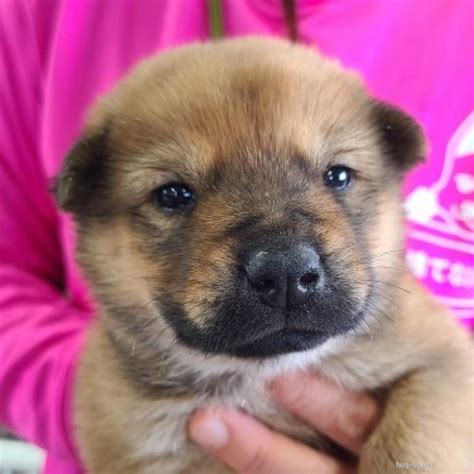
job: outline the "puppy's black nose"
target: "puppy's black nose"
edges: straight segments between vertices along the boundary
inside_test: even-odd
[[[250,255],[244,265],[248,280],[253,289],[257,292],[265,304],[284,309],[291,309],[301,305],[305,298],[319,289],[321,281],[322,273],[319,255],[311,246],[304,244],[299,244],[283,250],[257,250]]]

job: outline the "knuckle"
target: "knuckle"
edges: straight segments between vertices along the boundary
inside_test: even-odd
[[[300,383],[296,384],[292,384],[291,388],[287,388],[285,399],[286,405],[291,407],[294,409],[303,409],[309,402],[310,395],[309,393],[308,386],[304,383]]]
[[[377,409],[376,402],[364,395],[358,395],[346,402],[346,406],[341,409],[338,419],[339,428],[343,430],[347,436],[355,441],[362,441],[365,439],[372,428],[377,416]]]

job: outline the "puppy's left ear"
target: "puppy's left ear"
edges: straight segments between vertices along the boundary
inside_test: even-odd
[[[372,101],[372,115],[375,126],[379,134],[385,155],[396,165],[401,172],[405,172],[424,160],[427,151],[427,147],[423,132],[420,126],[409,116],[399,109],[383,102]]]
[[[107,129],[100,132],[83,136],[68,153],[61,171],[54,184],[53,189],[58,203],[61,208],[78,216],[99,214],[106,199],[104,194],[105,180],[108,160],[107,141]]]

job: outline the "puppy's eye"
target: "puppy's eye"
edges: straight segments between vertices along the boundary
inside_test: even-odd
[[[194,193],[185,184],[179,183],[168,183],[156,189],[153,193],[153,199],[156,205],[166,210],[171,211],[179,209],[189,205],[195,201]]]
[[[330,168],[326,173],[324,177],[325,183],[333,190],[341,192],[346,190],[350,184],[352,177],[352,170],[344,166],[338,165]]]

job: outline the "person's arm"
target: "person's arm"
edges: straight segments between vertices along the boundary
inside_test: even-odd
[[[90,315],[72,304],[66,297],[67,288],[63,288],[63,271],[57,212],[48,189],[49,185],[41,165],[38,138],[41,119],[42,79],[39,50],[31,19],[22,2],[1,2],[0,7],[0,43],[1,51],[0,74],[0,385],[0,422],[19,436],[40,446],[59,459],[71,459],[74,455],[70,433],[70,392],[76,360]]]

